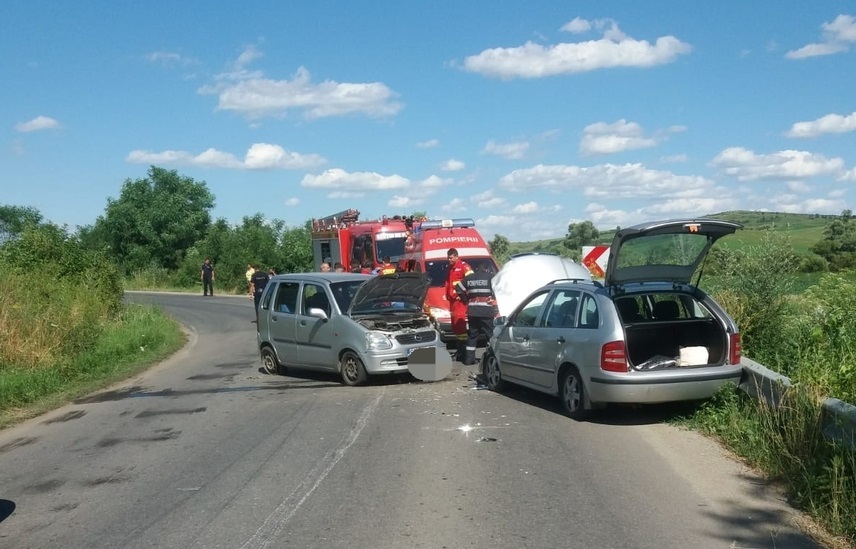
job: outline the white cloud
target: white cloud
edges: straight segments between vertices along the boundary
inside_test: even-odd
[[[325,196],[329,199],[344,199],[361,198],[365,196],[366,192],[346,191],[332,191]]]
[[[513,213],[518,214],[528,214],[537,213],[540,209],[536,201],[531,201],[524,204],[520,204],[516,206],[512,209]]]
[[[589,31],[592,27],[591,23],[587,20],[576,17],[576,18],[562,26],[560,30],[575,33],[583,33]]]
[[[295,197],[291,197],[287,199],[286,199],[284,203],[284,205],[290,207],[299,206],[301,202],[299,198]]]
[[[829,114],[812,121],[804,121],[793,124],[791,128],[785,135],[789,137],[800,138],[814,138],[825,134],[838,133],[844,133],[856,131],[856,111],[846,116],[836,114]]]
[[[475,226],[480,227],[488,227],[493,229],[507,227],[513,227],[517,225],[518,221],[516,217],[512,216],[491,215],[484,218],[479,219]]]
[[[841,175],[838,180],[842,181],[846,181],[848,182],[852,181],[856,182],[856,168],[852,168]]]
[[[458,213],[462,212],[467,211],[466,205],[464,200],[460,198],[453,198],[450,202],[441,206],[441,210],[445,212],[454,213]]]
[[[626,36],[614,22],[604,31],[601,39],[575,43],[560,43],[549,47],[530,42],[518,47],[488,49],[464,59],[463,66],[465,70],[487,76],[506,79],[515,78],[537,78],[561,74],[576,73],[615,67],[649,67],[672,62],[680,55],[689,53],[692,46],[672,36],[661,36],[652,44],[645,40],[636,40]],[[583,27],[578,23],[571,26],[578,29]]]
[[[371,191],[409,188],[410,180],[398,175],[384,176],[374,172],[358,172],[350,173],[338,168],[333,168],[318,175],[306,174],[301,181],[301,186],[312,188],[321,188],[344,189],[351,191]]]
[[[483,208],[497,209],[505,205],[507,202],[505,198],[495,196],[492,190],[490,190],[474,195],[471,199],[478,207]]]
[[[729,176],[734,177],[741,181],[749,181],[775,179],[803,179],[818,176],[826,176],[841,177],[845,174],[844,161],[840,158],[828,158],[824,156],[804,151],[785,150],[770,154],[760,155],[741,147],[731,147],[722,151],[712,160],[711,165],[721,169]]]
[[[25,133],[49,129],[56,129],[60,127],[60,125],[58,121],[52,118],[44,116],[39,116],[27,122],[16,123],[15,130],[19,132]]]
[[[228,110],[237,112],[252,120],[273,116],[282,116],[290,110],[300,110],[309,119],[354,114],[362,114],[372,117],[384,117],[397,114],[403,105],[395,100],[398,95],[381,82],[365,83],[342,83],[331,80],[313,84],[309,70],[300,66],[291,80],[276,80],[267,78],[259,71],[250,72],[245,69],[246,64],[262,55],[254,48],[248,48],[242,53],[229,72],[219,75],[217,83],[199,88],[199,94],[214,94],[218,96],[218,110]]]
[[[789,59],[801,59],[818,56],[847,52],[851,44],[856,43],[856,18],[850,15],[840,14],[831,23],[823,23],[821,27],[823,34],[822,41],[818,43],[811,43],[796,50],[788,51],[784,56]]]
[[[412,208],[417,207],[424,203],[424,199],[396,195],[387,202],[387,206],[394,208],[401,208],[399,209]]]
[[[608,154],[631,150],[654,147],[659,143],[656,139],[644,136],[644,132],[639,124],[621,119],[611,125],[601,121],[584,127],[584,135],[580,143],[580,152],[585,155]]]
[[[133,150],[126,157],[127,162],[137,164],[172,164],[216,168],[256,170],[273,169],[306,169],[319,166],[326,163],[326,159],[316,154],[310,154],[306,155],[288,151],[277,145],[262,143],[256,143],[249,148],[243,160],[230,153],[210,148],[196,156],[186,151],[174,150],[155,152],[143,150]]]
[[[438,139],[434,138],[435,139],[430,139],[426,141],[416,143],[417,148],[433,148],[438,147],[440,143]]]
[[[485,146],[482,151],[483,153],[497,155],[509,159],[518,159],[523,158],[525,154],[528,150],[530,145],[528,142],[516,142],[501,144],[490,140]]]
[[[459,171],[465,169],[465,163],[461,161],[454,159],[449,159],[442,164],[440,169],[443,171]]]
[[[847,207],[845,201],[825,198],[812,198],[801,200],[797,200],[795,196],[783,195],[771,198],[770,201],[773,207],[773,211],[792,213],[820,213],[824,214],[839,213]]]
[[[713,182],[703,177],[678,175],[667,171],[653,170],[637,163],[620,165],[606,164],[583,167],[571,165],[539,165],[525,169],[516,170],[502,177],[499,182],[499,186],[512,191],[531,192],[535,189],[544,189],[556,192],[581,189],[585,197],[599,199],[626,199],[639,198],[698,197],[709,196],[714,190]]]
[[[435,175],[432,175],[427,178],[421,181],[418,186],[420,190],[430,189],[435,190],[448,185],[452,183],[452,179],[445,179]]]
[[[811,187],[807,183],[803,181],[786,181],[786,187],[791,191],[795,193],[799,193],[803,194],[811,191]]]
[[[174,52],[162,51],[156,51],[146,55],[145,58],[148,62],[160,64],[164,66],[187,66],[199,63],[196,59]]]

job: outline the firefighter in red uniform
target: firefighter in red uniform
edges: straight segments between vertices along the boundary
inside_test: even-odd
[[[457,249],[451,247],[446,254],[450,264],[446,287],[446,297],[450,305],[452,328],[456,343],[456,350],[455,361],[465,362],[466,358],[467,326],[467,294],[463,279],[474,272],[465,261],[459,259]]]
[[[397,271],[396,266],[391,263],[389,256],[383,256],[383,262],[381,266],[378,271],[378,273],[384,275],[393,274]]]

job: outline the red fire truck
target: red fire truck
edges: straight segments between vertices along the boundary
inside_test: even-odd
[[[436,327],[446,341],[453,339],[449,306],[445,293],[445,285],[449,269],[447,251],[451,248],[456,248],[460,257],[475,270],[484,265],[492,272],[497,272],[497,266],[489,251],[488,246],[476,229],[473,219],[458,219],[428,220],[414,223],[412,232],[405,243],[404,260],[401,265],[405,271],[427,272],[431,282],[426,299],[426,308],[434,321]]]
[[[407,235],[404,216],[382,217],[382,219],[359,221],[359,210],[350,209],[322,218],[312,220],[312,242],[314,265],[315,271],[319,270],[322,262],[327,261],[332,265],[339,261],[348,272],[371,271],[380,266],[384,257],[388,256],[394,265],[404,260],[404,248]]]

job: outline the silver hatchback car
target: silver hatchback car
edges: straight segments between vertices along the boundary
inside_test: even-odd
[[[614,236],[604,283],[588,280],[560,280],[545,285],[528,296],[509,316],[497,318],[495,332],[482,358],[482,370],[489,388],[499,392],[507,381],[560,397],[567,415],[582,420],[590,411],[610,403],[656,403],[709,398],[726,383],[738,383],[741,378],[741,341],[737,325],[720,306],[691,280],[716,240],[742,227],[735,223],[708,219],[653,222],[622,229]]]
[[[439,335],[422,309],[430,280],[422,273],[401,273],[379,276],[345,273],[303,273],[274,276],[268,284],[260,302],[258,318],[258,344],[263,367],[269,374],[282,373],[289,367],[338,372],[346,385],[357,385],[366,381],[369,375],[406,373],[410,355],[417,349],[435,349],[440,346]]]

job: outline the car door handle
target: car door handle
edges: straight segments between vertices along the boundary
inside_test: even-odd
[[[566,341],[564,337],[563,336],[559,336],[558,340],[557,338],[557,343],[560,344],[564,344]]]

